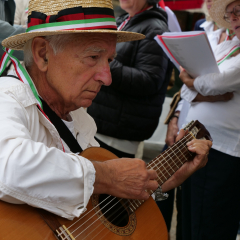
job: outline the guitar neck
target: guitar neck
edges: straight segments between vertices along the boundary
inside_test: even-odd
[[[147,164],[147,168],[155,170],[158,174],[158,178],[157,180],[159,184],[160,185],[161,185],[171,177],[184,163],[193,159],[195,155],[188,150],[186,144],[188,142],[194,139],[194,136],[190,133],[189,132],[186,136],[163,152]]]
[[[187,134],[187,135],[163,152],[147,164],[147,169],[151,169],[155,170],[158,174],[158,180],[157,178],[158,183],[160,186],[172,176],[184,163],[188,161],[193,160],[195,154],[191,153],[187,148],[186,143],[194,139],[195,137],[190,133]],[[129,208],[133,211],[134,211],[140,207],[145,201],[143,200],[128,200],[131,207]],[[148,190],[149,194],[153,194],[155,192],[153,191],[149,191]]]

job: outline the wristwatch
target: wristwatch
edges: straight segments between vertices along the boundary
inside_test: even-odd
[[[169,194],[165,193],[162,192],[162,189],[160,185],[159,186],[156,190],[155,193],[155,201],[159,201],[166,200],[168,198]]]

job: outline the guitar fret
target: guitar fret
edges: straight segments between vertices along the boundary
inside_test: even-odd
[[[156,171],[158,175],[157,181],[160,186],[172,176],[185,162],[192,158],[193,155],[189,152],[186,143],[194,139],[194,136],[189,133],[179,141],[155,158],[148,164],[147,165],[147,169],[152,169]],[[142,202],[138,200],[135,200],[135,207],[140,207],[145,201]],[[153,191],[148,191],[151,196],[155,192]]]
[[[170,161],[165,160],[168,165],[169,165],[173,172],[174,173],[175,172],[170,163],[168,162]],[[168,155],[170,159],[173,163],[174,162],[170,155],[167,153],[167,157]],[[170,176],[172,175],[171,173]]]
[[[170,176],[172,175],[168,172],[163,163],[162,162],[162,166],[166,171],[169,175]],[[168,178],[163,174],[163,170],[162,173],[163,177],[164,176],[167,181]],[[160,168],[161,170],[161,167]]]
[[[175,151],[172,151],[173,153],[177,158],[180,162],[182,164],[184,163],[180,161],[182,160],[176,155]],[[174,162],[176,161],[173,161],[176,166],[178,167],[178,165]],[[180,148],[179,151],[181,152]]]
[[[136,210],[137,209],[133,204],[130,200],[130,202],[131,206]]]
[[[140,200],[134,200],[136,201],[141,205],[142,204]],[[139,207],[139,206],[138,205],[138,207]]]
[[[67,228],[63,225],[63,226],[59,228],[60,232],[57,230],[56,231],[58,235],[58,237],[59,237],[63,240],[75,240],[75,239],[69,232]]]

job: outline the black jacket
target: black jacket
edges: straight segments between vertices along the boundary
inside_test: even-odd
[[[161,34],[168,31],[167,20],[167,14],[163,10],[153,7],[152,9],[145,11],[134,16],[122,30],[141,33],[147,36],[144,40],[120,43],[117,44],[117,57],[110,65],[112,76],[112,84],[107,87],[104,85],[94,100],[92,105],[88,108],[88,112],[94,119],[97,125],[98,131],[96,132],[116,138],[137,141],[141,141],[150,138],[157,127],[163,104],[172,69],[172,65],[163,51],[154,39],[157,34]],[[117,20],[118,26],[129,16],[126,14],[121,16]]]

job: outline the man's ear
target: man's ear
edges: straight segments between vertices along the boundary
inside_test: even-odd
[[[32,49],[33,59],[35,63],[39,69],[40,71],[45,72],[48,70],[48,60],[49,50],[49,46],[48,42],[43,38],[41,37],[37,37],[33,39],[32,45]]]

